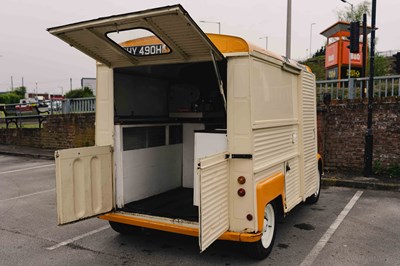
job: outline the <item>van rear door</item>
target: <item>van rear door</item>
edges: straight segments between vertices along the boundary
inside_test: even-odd
[[[200,229],[199,242],[200,250],[203,251],[224,233],[228,230],[229,226],[228,186],[229,186],[228,178],[229,174],[229,160],[226,153],[221,153],[208,156],[200,159],[200,162],[198,168],[200,179],[200,195],[199,218]]]
[[[113,191],[112,168],[112,150],[111,146],[97,146],[95,147],[90,147],[70,149],[56,151],[55,159],[56,165],[56,177],[57,205],[58,225],[65,224],[105,213],[111,211],[113,207]]]
[[[193,20],[180,4],[160,8],[101,18],[47,29],[49,32],[96,60],[111,68],[118,67],[141,65],[150,65],[168,63],[177,63],[207,61],[211,61],[211,51],[217,60],[222,60],[223,56],[206,35]],[[150,46],[149,41],[153,42]]]

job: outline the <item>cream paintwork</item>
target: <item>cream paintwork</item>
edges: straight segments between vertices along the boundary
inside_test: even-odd
[[[231,49],[224,55],[227,61],[227,136],[228,150],[226,154],[218,154],[201,159],[199,171],[202,177],[200,184],[200,209],[198,229],[200,250],[204,250],[225,231],[253,233],[259,237],[260,223],[265,205],[277,197],[282,196],[283,211],[287,212],[316,191],[318,176],[317,167],[316,142],[315,77],[306,68],[275,54],[249,46],[239,49],[236,53]],[[111,164],[111,160],[102,162],[107,169],[111,167],[114,178],[99,179],[115,188],[111,199],[106,192],[103,201],[107,207],[113,206],[115,200],[118,207],[122,207],[128,197],[124,179],[118,178],[123,170],[124,155],[122,148],[122,131],[116,127],[114,136],[114,72],[113,67],[158,64],[211,61],[210,50],[217,54],[217,60],[223,57],[197,25],[182,11],[180,6],[147,11],[150,19],[145,23],[146,12],[132,13],[125,15],[134,20],[124,26],[139,26],[154,30],[158,29],[156,23],[165,22],[159,36],[165,37],[168,45],[174,52],[168,57],[155,56],[150,58],[128,58],[111,46],[106,39],[97,37],[107,28],[115,29],[113,22],[124,23],[124,15],[86,22],[50,29],[51,33],[69,42],[64,33],[73,39],[70,44],[79,44],[78,49],[105,64],[97,64],[96,133],[96,145],[115,145],[114,159],[115,167]],[[62,209],[69,206],[64,201],[73,201],[78,210],[70,211],[68,221],[89,217],[79,204],[87,199],[74,200],[57,187],[58,207]],[[151,224],[159,220],[161,230],[180,232],[157,217],[143,218],[139,224],[146,227],[146,220]],[[57,165],[57,174],[58,178],[66,173],[71,164],[66,163],[63,168],[61,161]],[[178,11],[178,27],[169,27],[172,14]],[[178,46],[184,47],[190,43],[196,40],[196,45],[189,48],[190,54],[185,54]],[[189,32],[191,37],[182,38],[187,29],[187,22],[194,26]],[[247,191],[245,197],[239,197],[237,192],[241,187]],[[241,185],[236,181],[239,176],[246,177],[246,183]],[[232,155],[246,155],[245,159],[232,158]],[[223,43],[229,42],[229,36],[221,36]],[[73,190],[73,182],[69,181],[67,189]],[[165,17],[158,21],[157,11]],[[212,36],[217,46],[219,36]],[[97,154],[89,153],[89,159]],[[96,148],[85,148],[96,152]],[[250,214],[254,219],[246,219]],[[225,48],[219,46],[220,52]],[[97,208],[102,211],[108,208]]]
[[[114,146],[114,120],[113,81],[113,70],[104,65],[97,63],[96,87],[96,105],[95,144],[98,146],[106,145],[110,145]]]
[[[200,219],[199,228],[199,242],[200,250],[203,251],[229,229],[229,208],[228,204],[229,186],[228,180],[229,176],[229,160],[226,158],[228,153],[219,153],[200,159],[198,171],[200,178],[200,198],[199,215]]]
[[[56,151],[55,161],[56,163],[56,180],[57,204],[58,224],[63,224],[87,218],[96,215],[108,212],[113,208],[112,160],[112,150],[111,146],[98,146],[92,147],[80,148]]]

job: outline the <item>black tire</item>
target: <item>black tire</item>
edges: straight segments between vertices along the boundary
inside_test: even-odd
[[[250,256],[256,259],[261,260],[267,258],[271,252],[274,244],[276,228],[276,220],[277,218],[276,213],[276,209],[275,204],[271,202],[265,206],[264,213],[264,217],[263,230],[262,235],[260,240],[256,242],[248,244],[248,252]]]
[[[321,171],[322,170],[318,169],[318,173],[319,177],[318,182],[318,188],[316,192],[305,200],[306,204],[314,204],[319,200],[321,188]]]
[[[117,232],[123,235],[127,235],[134,234],[141,231],[141,228],[136,226],[126,224],[110,221],[109,222],[109,223],[112,229]]]

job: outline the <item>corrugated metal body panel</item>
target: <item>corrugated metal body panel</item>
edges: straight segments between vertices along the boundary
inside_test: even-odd
[[[253,59],[251,62],[251,96],[252,120],[253,128],[263,128],[278,124],[283,125],[287,125],[294,121],[297,121],[298,117],[298,75],[294,75],[292,72],[283,71],[281,67],[277,65],[273,65],[264,61]]]
[[[228,199],[228,188],[229,162],[224,153],[222,153],[200,159],[200,204],[199,211],[200,229],[199,244],[201,251],[203,251],[224,233],[228,230],[229,226]]]
[[[303,100],[302,105],[302,120],[304,163],[304,187],[305,195],[308,196],[314,193],[316,189],[318,177],[317,154],[316,110],[315,81],[314,75],[307,72],[303,72],[302,91],[302,96]]]
[[[90,217],[110,211],[113,207],[112,161],[112,150],[111,146],[102,146],[98,147],[91,147],[61,150],[56,152],[56,180],[57,202],[58,224],[64,224]]]
[[[238,154],[248,154],[252,153],[252,136],[251,119],[250,84],[250,75],[249,66],[250,60],[248,56],[244,56],[242,57],[234,57],[228,58],[227,97],[228,104],[227,109],[228,117],[227,115],[228,139],[228,148],[231,153]]]
[[[272,176],[275,174],[280,173],[284,173],[284,163],[280,163],[280,164],[275,165],[272,167],[257,173],[256,175],[255,173],[255,184],[256,184],[264,179],[264,178]]]
[[[254,138],[254,153],[253,157],[254,161],[254,168],[255,174],[278,163],[298,155],[297,147],[298,125],[291,125],[289,126],[275,127],[263,129],[253,130]]]
[[[295,158],[290,160],[285,164],[291,169],[288,171],[286,171],[285,178],[285,185],[286,205],[286,211],[290,210],[302,201],[301,192],[300,190],[301,184],[299,165],[299,158],[297,157]]]
[[[218,60],[225,58],[180,5],[172,6],[103,18],[48,29],[49,32],[96,60],[112,68],[119,67],[137,65],[144,65],[204,61],[211,61],[211,57],[210,53],[212,50]],[[148,56],[135,56],[130,54],[117,44],[107,37],[107,33],[114,32],[119,32],[133,29],[146,29],[155,34],[164,43],[170,48],[171,53],[155,54]]]

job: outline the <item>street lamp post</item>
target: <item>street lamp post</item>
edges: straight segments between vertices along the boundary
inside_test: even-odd
[[[311,59],[312,55],[312,49],[311,51],[312,47],[312,33],[313,25],[316,25],[316,23],[311,23],[310,28],[310,40],[309,55]]]
[[[266,40],[266,44],[265,47],[267,51],[268,49],[268,36],[263,36],[265,37],[261,37],[258,39],[265,39]]]
[[[200,21],[200,22],[205,23],[218,24],[218,31],[220,35],[221,33],[221,22],[207,21],[202,21],[204,20]]]

